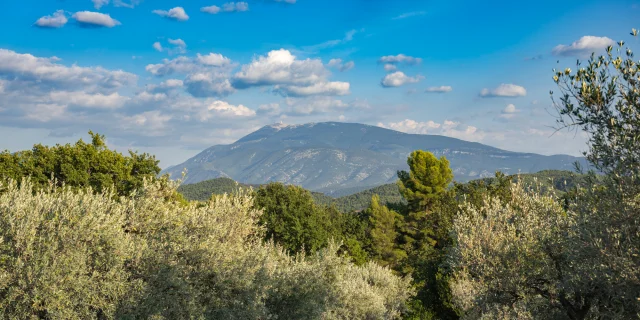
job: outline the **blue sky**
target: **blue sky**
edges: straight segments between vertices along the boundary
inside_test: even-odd
[[[563,131],[552,134],[555,118],[548,91],[554,89],[551,68],[573,66],[576,59],[603,48],[612,41],[626,40],[633,49],[638,42],[627,35],[640,19],[640,2],[631,0],[495,1],[419,1],[249,0],[245,2],[157,0],[24,0],[0,2],[0,137],[0,149],[21,150],[40,142],[48,144],[73,142],[90,130],[105,134],[111,146],[123,151],[129,148],[156,154],[164,167],[180,163],[210,145],[230,143],[264,125],[282,121],[287,124],[327,121],[361,122],[411,133],[440,134],[479,142],[509,150],[553,154],[563,153],[577,155],[586,148],[584,135]]]

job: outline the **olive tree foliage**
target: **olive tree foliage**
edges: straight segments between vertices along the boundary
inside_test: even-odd
[[[640,170],[640,108],[640,61],[634,61],[634,55],[630,48],[624,48],[625,42],[620,40],[615,47],[610,45],[606,50],[606,54],[598,57],[593,53],[585,65],[578,59],[575,71],[570,68],[559,71],[554,70],[555,74],[553,78],[560,91],[559,101],[552,98],[559,113],[558,123],[561,128],[576,127],[589,134],[589,151],[585,153],[586,157],[596,168],[617,178],[627,178],[637,181]],[[633,29],[631,33],[637,41],[638,30]]]
[[[505,203],[487,196],[483,206],[468,206],[454,222],[454,245],[447,260],[455,272],[450,284],[454,301],[466,318],[605,319],[631,319],[640,317],[640,183],[638,179],[640,140],[639,75],[638,62],[633,61],[633,53],[620,41],[614,56],[614,47],[608,47],[606,56],[596,58],[593,54],[585,68],[578,61],[578,71],[567,69],[553,75],[562,93],[558,106],[561,127],[576,126],[589,134],[589,151],[584,154],[596,168],[607,175],[598,179],[592,172],[583,187],[573,191],[560,208],[556,197],[524,192],[521,185],[512,190],[512,198]]]
[[[348,259],[337,254],[338,245],[333,244],[313,255],[289,256],[282,247],[263,241],[264,229],[257,224],[262,211],[254,209],[252,195],[246,192],[215,197],[205,204],[186,205],[172,199],[177,184],[167,180],[146,181],[133,195],[116,198],[114,191],[107,190],[97,193],[90,189],[51,186],[34,193],[32,183],[26,178],[20,185],[12,180],[0,180],[0,318],[7,319],[333,319],[396,319],[404,309],[404,302],[411,296],[410,279],[394,276],[391,271],[373,264],[354,266]]]
[[[512,197],[506,205],[498,197],[486,197],[482,206],[478,207],[469,203],[463,209],[454,223],[452,231],[455,245],[448,254],[447,261],[455,271],[450,284],[454,304],[463,311],[464,319],[518,319],[537,318],[541,319],[568,318],[563,312],[562,300],[573,297],[574,292],[564,290],[565,282],[570,282],[562,270],[558,270],[556,262],[561,261],[557,256],[561,247],[562,236],[568,232],[570,221],[560,205],[552,197],[526,193],[521,186],[512,187]]]

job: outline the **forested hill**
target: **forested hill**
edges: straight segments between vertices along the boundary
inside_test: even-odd
[[[335,198],[325,194],[316,192],[311,192],[316,203],[326,205],[333,205],[342,212],[357,211],[367,207],[370,203],[373,195],[379,195],[381,204],[388,204],[399,203],[404,201],[395,183],[390,183],[347,195]],[[535,173],[515,175],[509,177],[515,182],[519,177],[527,188],[540,188],[542,191],[555,190],[560,193],[564,193],[575,186],[584,182],[584,176],[570,171],[554,170],[546,170]],[[249,188],[258,189],[260,185],[239,183],[229,178],[217,178],[193,184],[183,185],[179,187],[178,191],[182,193],[186,199],[191,200],[205,201],[209,199],[212,194],[235,193],[239,188]],[[494,178],[486,178],[473,181],[484,181],[488,183],[492,182]]]

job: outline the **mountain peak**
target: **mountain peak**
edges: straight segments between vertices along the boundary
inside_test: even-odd
[[[407,158],[413,150],[427,150],[439,157],[444,155],[448,159],[456,180],[460,182],[492,176],[496,170],[508,174],[535,172],[545,169],[571,170],[573,163],[578,160],[585,164],[584,159],[567,156],[546,156],[506,151],[478,143],[439,135],[404,134],[393,130],[358,123],[332,122],[309,123],[292,125],[281,122],[265,126],[230,145],[213,147],[182,164],[165,171],[177,179],[185,166],[190,171],[184,183],[193,183],[219,176],[227,176],[242,183],[259,184],[275,181],[299,185],[314,191],[331,192],[343,189],[369,187],[395,182],[397,170],[408,170]]]

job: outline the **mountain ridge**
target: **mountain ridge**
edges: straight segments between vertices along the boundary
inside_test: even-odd
[[[220,177],[226,177],[249,184],[259,184],[274,181],[299,185],[310,190],[327,193],[335,193],[348,188],[356,189],[388,183],[395,181],[397,170],[408,170],[406,162],[408,155],[415,150],[427,150],[439,157],[444,155],[449,159],[456,180],[462,182],[485,177],[490,177],[498,170],[508,174],[534,172],[547,169],[570,170],[576,160],[586,166],[584,158],[562,155],[542,155],[509,151],[475,142],[437,135],[409,134],[375,126],[353,123],[322,122],[295,125],[273,124],[265,126],[228,145],[217,145],[206,149],[182,164],[167,168],[162,173],[169,173],[172,178],[180,178],[183,168],[188,169],[184,183],[192,183]]]

